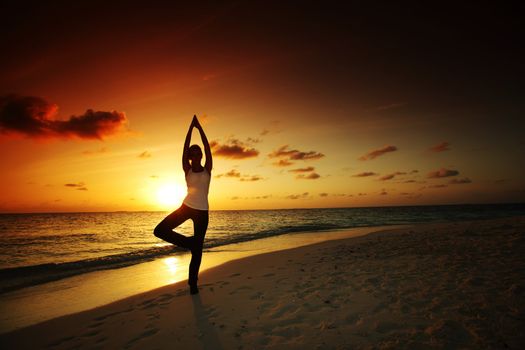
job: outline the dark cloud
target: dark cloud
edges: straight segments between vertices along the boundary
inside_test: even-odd
[[[434,171],[428,173],[427,176],[429,178],[440,178],[453,176],[457,176],[459,173],[460,172],[456,170],[444,169],[446,168],[441,168],[441,169]]]
[[[442,142],[438,144],[433,146],[428,149],[429,152],[433,152],[435,153],[442,152],[450,150],[449,146],[451,145],[447,142]]]
[[[407,173],[405,172],[398,172],[400,171],[393,173],[382,176],[379,180],[384,181],[392,179],[396,176],[399,175],[404,175]]]
[[[309,196],[309,192],[305,192],[301,194],[294,194],[286,196],[286,198],[291,199],[303,199],[308,197]]]
[[[384,189],[383,188],[379,194],[382,195],[386,195],[389,193]]]
[[[243,142],[237,139],[229,139],[227,142],[221,145],[218,141],[214,141],[210,142],[210,146],[213,150],[213,154],[220,157],[236,159],[244,159],[248,158],[257,157],[259,153],[259,151],[247,145]]]
[[[288,170],[290,172],[297,173],[301,173],[310,172],[315,170],[315,168],[310,166],[310,167],[303,168],[299,168]]]
[[[357,174],[351,175],[354,177],[365,177],[378,175],[377,173],[373,172],[362,172]]]
[[[78,182],[80,183],[68,183],[64,185],[65,187],[74,188],[78,190],[85,191],[87,191],[87,188],[86,188],[84,183],[82,182]]]
[[[322,197],[327,197],[328,195],[328,193],[322,192],[324,193],[320,193],[319,196]]]
[[[306,152],[297,150],[293,150],[289,149],[289,145],[284,145],[279,148],[268,155],[271,158],[283,158],[290,161],[293,160],[311,160],[323,158],[324,154],[314,151],[310,151]]]
[[[105,137],[117,133],[126,124],[127,120],[124,113],[115,111],[110,112],[102,111],[96,111],[89,109],[83,114],[78,116],[73,115],[67,120],[59,120],[55,118],[59,106],[49,103],[42,98],[30,96],[7,95],[0,98],[0,132],[7,134],[20,134],[28,137],[37,138],[70,138],[93,139],[101,140]]]
[[[150,152],[146,151],[143,152],[138,155],[138,157],[144,159],[151,158],[152,156]]]
[[[399,149],[395,146],[391,145],[385,145],[384,147],[374,150],[370,151],[366,154],[360,157],[359,160],[363,160],[362,161],[374,159],[386,153],[391,152],[397,151]]]
[[[472,183],[472,181],[468,178],[464,177],[466,178],[458,179],[453,179],[449,181],[449,184],[465,184]]]
[[[307,175],[303,174],[300,174],[295,177],[298,179],[317,179],[321,177],[320,175],[314,172]]]

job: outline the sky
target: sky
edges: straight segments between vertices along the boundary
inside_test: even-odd
[[[342,207],[517,202],[525,201],[524,80],[521,8],[499,3],[483,5],[476,2],[373,2],[302,2],[242,1],[200,2],[147,1],[97,1],[3,2],[0,9],[3,14],[0,63],[0,164],[0,212],[118,211],[123,210],[173,210],[179,206],[186,192],[181,160],[183,141],[194,113],[198,116],[212,145],[214,163],[209,198],[211,210]],[[202,144],[197,132],[193,132],[192,143]]]

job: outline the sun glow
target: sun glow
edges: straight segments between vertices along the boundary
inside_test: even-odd
[[[186,188],[178,184],[172,183],[167,183],[169,184],[164,184],[159,187],[157,191],[157,201],[162,207],[166,209],[170,209],[181,204],[183,200],[186,195]]]

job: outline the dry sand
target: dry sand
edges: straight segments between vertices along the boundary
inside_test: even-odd
[[[39,348],[88,349],[224,349],[293,348],[297,349],[416,348],[503,348],[520,349],[525,347],[525,217],[458,223],[429,224],[375,233],[362,237],[328,242],[240,259],[203,272],[200,276],[200,294],[191,297],[184,282],[170,285],[92,310],[52,320],[0,336],[0,346],[4,349],[34,349]]]

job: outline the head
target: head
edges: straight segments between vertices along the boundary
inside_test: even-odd
[[[202,157],[202,151],[200,147],[198,145],[194,144],[195,145],[191,145],[188,150],[188,157],[192,164],[196,163],[199,164],[200,164]]]

